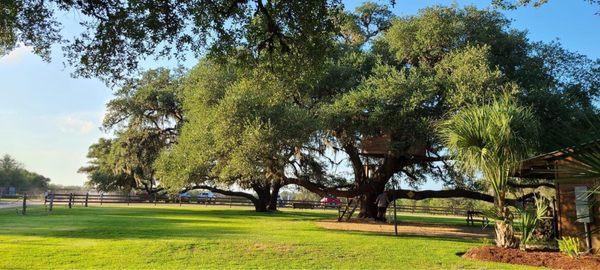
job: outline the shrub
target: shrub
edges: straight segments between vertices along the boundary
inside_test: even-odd
[[[521,217],[521,222],[520,227],[522,233],[521,242],[522,244],[526,244],[531,241],[532,236],[534,231],[547,213],[549,208],[549,200],[544,197],[535,197],[535,208],[529,208],[529,207],[517,209]]]
[[[564,253],[570,257],[578,257],[581,253],[580,243],[579,238],[574,237],[570,237],[566,236],[568,237],[562,237],[562,239],[558,240],[559,247],[560,251]]]

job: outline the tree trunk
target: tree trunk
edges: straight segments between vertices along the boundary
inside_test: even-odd
[[[271,198],[270,189],[270,185],[269,185],[256,184],[252,186],[253,189],[256,193],[258,198],[257,199],[254,203],[256,211],[259,212],[265,212],[270,211],[270,204]]]
[[[498,247],[509,248],[518,248],[518,240],[515,236],[514,229],[511,223],[506,222],[499,220],[495,222],[496,244]]]
[[[280,182],[277,182],[273,184],[272,190],[270,194],[268,209],[270,211],[277,211],[278,197],[279,191],[281,187],[281,186]]]
[[[378,195],[373,192],[369,192],[360,197],[360,210],[358,216],[360,218],[375,218],[377,215],[377,205],[375,204],[375,200],[377,196]]]
[[[256,212],[268,212],[268,200],[261,200],[260,198],[254,201],[253,202],[255,209]]]
[[[495,203],[499,215],[498,216],[502,219],[495,222],[496,244],[498,247],[509,248],[517,248],[519,243],[517,238],[515,237],[515,233],[514,229],[512,225],[512,216],[509,209],[505,205],[505,199],[506,195],[505,192],[500,192],[502,193],[496,195]]]
[[[385,188],[385,184],[383,185],[374,185],[373,189],[371,189],[363,194],[360,198],[360,211],[358,217],[361,218],[377,218],[377,206],[376,202],[377,196],[384,192]]]

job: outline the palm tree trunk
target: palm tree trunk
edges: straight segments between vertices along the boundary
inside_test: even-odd
[[[518,240],[515,236],[514,229],[511,223],[506,222],[501,220],[497,220],[495,224],[496,242],[497,247],[510,248],[518,248]]]
[[[498,247],[509,248],[517,248],[519,243],[515,235],[514,227],[512,225],[512,218],[509,210],[505,205],[505,192],[502,192],[496,196],[496,205],[500,219],[495,221],[496,244]]]

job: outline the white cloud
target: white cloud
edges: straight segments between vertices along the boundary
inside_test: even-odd
[[[72,133],[85,135],[90,133],[96,128],[97,124],[93,121],[82,116],[72,114],[64,116],[58,118],[58,126],[61,132],[66,133]]]
[[[31,47],[27,46],[21,46],[13,50],[8,54],[1,57],[0,58],[0,64],[13,64],[18,63],[26,56],[30,54],[31,54]]]

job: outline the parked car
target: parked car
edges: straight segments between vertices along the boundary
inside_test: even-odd
[[[325,197],[320,200],[320,205],[323,207],[337,207],[341,205],[341,200],[335,197],[327,196],[329,197]]]
[[[181,202],[190,202],[190,200],[192,196],[190,194],[186,193],[181,193],[179,196]]]
[[[214,193],[210,192],[202,192],[197,195],[197,203],[199,203],[210,204],[210,203],[214,204],[216,203],[215,200],[216,197]]]

